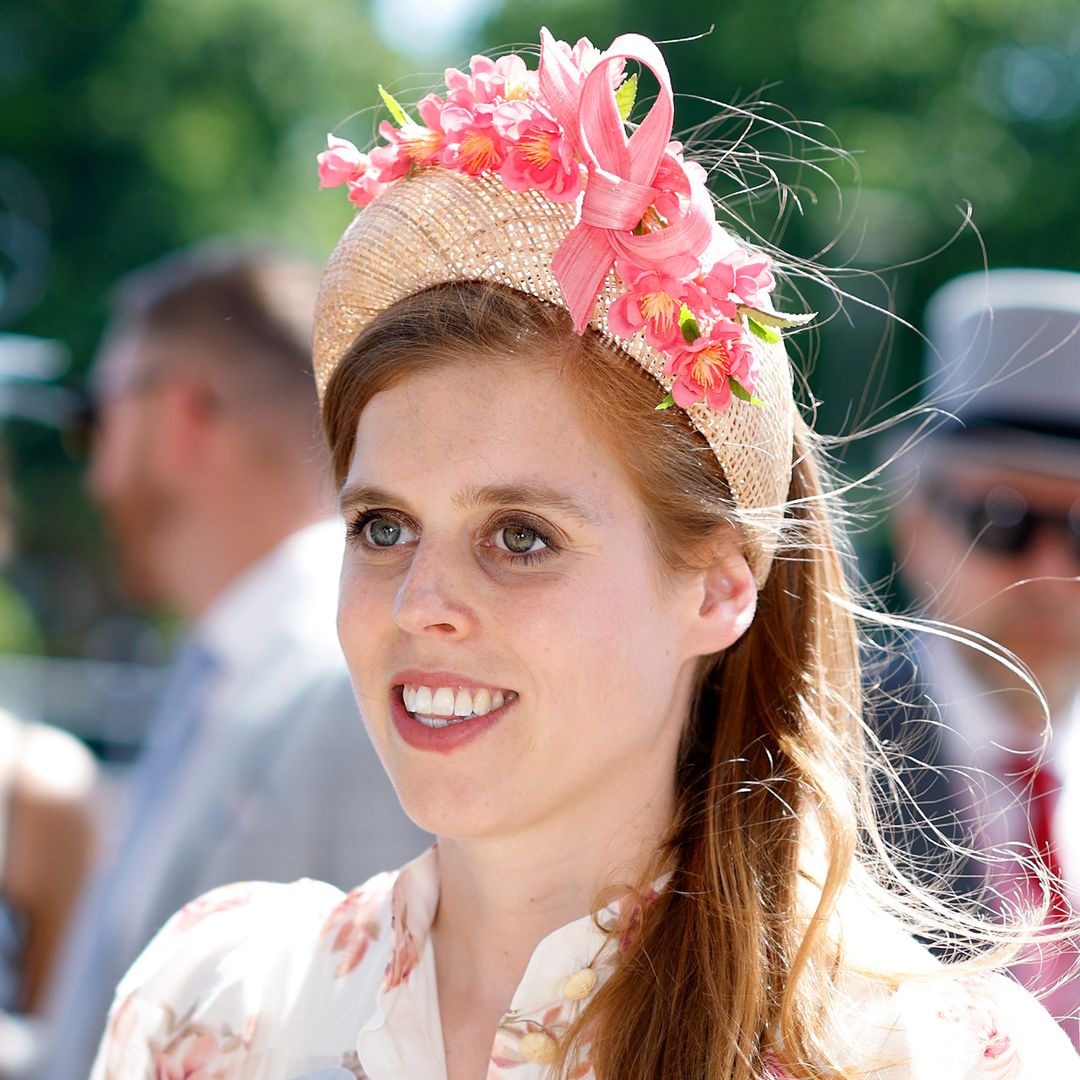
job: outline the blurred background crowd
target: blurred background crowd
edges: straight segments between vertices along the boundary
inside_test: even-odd
[[[49,912],[43,953],[26,967],[26,926],[11,918],[9,954],[25,956],[1,1004],[15,1012],[43,1009],[45,968],[61,954],[60,930],[96,848],[147,842],[124,832],[119,794],[169,693],[165,666],[232,578],[321,517],[301,499],[275,522],[262,522],[257,499],[231,503],[228,528],[252,539],[199,595],[139,579],[140,534],[127,544],[118,508],[137,473],[109,478],[102,411],[174,361],[139,352],[177,339],[156,303],[196,273],[247,274],[220,254],[274,248],[316,265],[326,257],[349,216],[341,197],[319,195],[314,160],[330,130],[364,147],[378,125],[377,84],[411,102],[476,51],[536,39],[540,24],[569,42],[585,35],[604,48],[615,32],[634,30],[661,42],[678,91],[676,126],[731,140],[748,127],[759,158],[743,161],[750,181],[766,181],[758,202],[733,201],[744,234],[769,221],[764,239],[831,268],[846,301],[809,282],[780,306],[819,310],[823,321],[803,350],[821,431],[838,438],[834,455],[844,473],[861,477],[882,457],[882,442],[855,436],[919,401],[927,369],[924,310],[931,295],[955,276],[1006,266],[1077,271],[1080,245],[1080,17],[1074,0],[1040,0],[1022,11],[1004,0],[807,0],[666,5],[638,0],[326,0],[307,5],[292,0],[17,0],[0,8],[0,423],[0,703],[21,725],[1,730],[0,780],[54,801],[47,861],[61,912]],[[991,504],[1003,464],[981,446],[972,472],[935,479],[897,524],[908,583],[894,573],[886,517],[869,517],[857,536],[865,573],[889,602],[961,621],[982,599],[948,594],[966,554],[977,564],[986,528],[1000,530],[998,557],[1038,553],[1037,570],[1010,562],[979,585],[991,597],[1025,576],[1055,579],[1056,590],[1039,611],[1078,610],[1080,470],[1077,466],[1079,352],[1054,349],[1080,320],[1075,279],[1057,279],[1064,294],[1049,365],[1029,378],[1066,409],[1048,432],[1039,400],[1007,419],[1029,435],[1050,436],[1027,456],[1004,452],[1025,506]],[[1036,668],[1061,716],[1073,708],[1080,633],[1073,615],[1029,650],[1018,631],[1006,643]],[[241,346],[198,340],[202,365],[183,369],[193,395],[173,403],[193,446],[201,413],[233,407],[207,359]],[[128,276],[142,266],[211,239],[197,267],[134,289]],[[322,865],[281,864],[280,873],[360,878],[364,868],[328,856]],[[913,548],[926,507],[948,524],[928,555]],[[179,546],[212,578],[195,542],[223,549],[212,529],[191,526]],[[18,845],[0,845],[0,896],[11,898]],[[1020,317],[1003,367],[1046,325]],[[213,880],[197,877],[161,892],[164,912]],[[1008,638],[1022,604],[973,629]],[[957,324],[986,303],[987,290],[956,302]],[[720,100],[741,107],[717,127],[704,129]],[[391,844],[372,853],[372,870],[402,861]],[[80,1065],[57,1066],[44,1077],[76,1080]],[[279,314],[277,285],[254,283]],[[267,474],[252,466],[244,489],[251,495]],[[275,873],[255,862],[223,873]],[[293,747],[289,753],[310,762],[316,749]],[[391,799],[373,778],[370,799]],[[998,299],[1004,309],[1018,293],[1012,285]],[[241,477],[214,463],[214,477]],[[401,825],[402,848],[418,840]],[[941,341],[957,332],[945,317]],[[189,750],[168,743],[166,758]],[[950,462],[967,458],[950,443]]]

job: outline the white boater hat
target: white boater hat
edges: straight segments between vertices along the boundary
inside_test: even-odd
[[[948,411],[957,419],[946,423],[941,431],[964,445],[963,449],[1035,471],[1080,475],[1080,273],[1034,269],[1003,269],[966,274],[947,283],[931,298],[925,318],[928,338],[927,391],[932,404]]]

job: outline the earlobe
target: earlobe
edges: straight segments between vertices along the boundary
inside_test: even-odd
[[[730,549],[719,554],[703,573],[700,605],[697,615],[697,655],[710,655],[728,648],[743,636],[750,625],[756,612],[757,588],[747,560],[739,550]]]

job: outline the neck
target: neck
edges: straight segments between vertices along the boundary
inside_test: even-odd
[[[492,998],[506,1007],[538,943],[554,930],[589,913],[614,898],[605,890],[638,884],[667,835],[673,813],[672,770],[653,798],[639,799],[635,813],[605,811],[598,796],[591,806],[578,806],[564,817],[506,835],[481,839],[439,838],[440,902],[433,929],[438,969],[440,973],[440,990]]]

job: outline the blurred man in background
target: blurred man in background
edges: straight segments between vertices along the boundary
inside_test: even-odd
[[[957,416],[914,451],[917,467],[910,492],[895,513],[895,548],[902,577],[928,615],[1002,644],[1024,663],[1043,687],[1053,734],[1046,744],[1046,710],[1020,676],[985,651],[926,634],[918,643],[918,676],[928,699],[939,709],[920,737],[895,729],[901,716],[925,724],[926,708],[893,715],[890,735],[941,772],[924,772],[912,782],[923,812],[951,838],[979,851],[1003,845],[1033,845],[1046,869],[1064,878],[1074,903],[1080,886],[1080,833],[1063,825],[1080,820],[1080,398],[1080,274],[1030,270],[1009,270],[967,275],[941,288],[928,308],[927,329],[933,351],[929,384],[931,400]],[[990,865],[973,859],[957,868],[961,892],[987,884],[1013,902],[1040,903],[1043,893],[1038,876],[1006,858]],[[1017,973],[1046,987],[1068,974],[1077,957],[1074,948],[1048,949],[1043,965],[1029,964]],[[1044,1000],[1076,1042],[1080,981],[1074,978]],[[1051,918],[1070,898],[1051,894]]]
[[[310,318],[318,276],[310,266],[276,253],[210,247],[170,258],[128,280],[93,374],[100,421],[87,483],[112,528],[129,588],[142,602],[174,606],[190,624],[134,774],[129,811],[74,921],[46,1009],[45,1055],[29,1074],[44,1080],[85,1080],[117,980],[169,914],[209,887],[239,879],[288,879],[308,875],[348,887],[420,850],[424,838],[405,818],[361,727],[335,635],[336,583],[344,537],[341,523],[329,517],[309,356]]]

